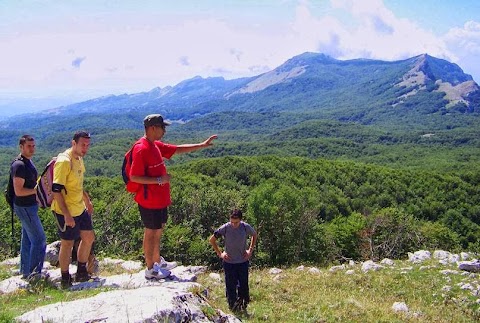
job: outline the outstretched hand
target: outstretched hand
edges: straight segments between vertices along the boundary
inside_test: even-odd
[[[205,146],[210,146],[214,144],[212,143],[214,139],[217,139],[217,135],[213,135],[211,136],[201,144]]]

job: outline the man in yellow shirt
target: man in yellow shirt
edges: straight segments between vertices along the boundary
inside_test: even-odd
[[[69,268],[73,245],[76,239],[81,238],[80,244],[78,248],[77,256],[78,266],[75,278],[77,282],[88,281],[90,277],[87,272],[86,265],[91,248],[95,238],[91,218],[93,211],[93,206],[88,195],[83,188],[83,183],[85,170],[83,158],[88,151],[90,144],[90,133],[83,131],[79,131],[74,134],[72,142],[72,147],[63,152],[58,155],[54,168],[53,182],[52,189],[54,197],[51,208],[57,218],[58,230],[61,241],[61,245],[59,255],[59,260],[62,278],[61,284],[63,288],[67,288],[72,285],[72,278],[69,272]]]

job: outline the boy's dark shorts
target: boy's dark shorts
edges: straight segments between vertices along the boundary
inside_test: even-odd
[[[65,219],[63,215],[53,212],[57,219],[58,233],[61,239],[66,240],[75,240],[80,238],[80,231],[92,231],[93,227],[91,217],[86,210],[80,215],[73,217],[75,223],[75,227],[65,226]]]
[[[168,219],[168,213],[167,208],[159,209],[148,209],[138,205],[142,221],[145,228],[149,229],[153,229],[155,230],[163,228]]]

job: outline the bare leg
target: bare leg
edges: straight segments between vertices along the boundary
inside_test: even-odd
[[[85,263],[89,260],[88,259],[95,237],[93,230],[81,230],[80,233],[81,241],[78,248],[77,254],[77,258],[78,262],[82,262]]]
[[[152,268],[155,262],[160,262],[160,241],[163,233],[163,229],[152,229],[144,228],[144,237],[143,244],[145,260],[148,269]]]
[[[71,259],[72,250],[74,242],[74,240],[65,240],[61,239],[61,244],[59,254],[59,258],[60,268],[62,272],[68,272]]]

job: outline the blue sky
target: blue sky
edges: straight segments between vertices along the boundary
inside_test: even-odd
[[[476,81],[480,82],[480,10],[479,0],[395,0],[300,0],[184,1],[154,0],[0,0],[0,104],[17,100],[55,98],[61,102],[75,101],[110,94],[133,93],[147,91],[155,87],[164,87],[198,75],[203,77],[222,76],[228,79],[257,75],[275,68],[291,57],[307,51],[325,53],[337,59],[366,58],[388,60],[403,59],[425,53],[456,63]]]

